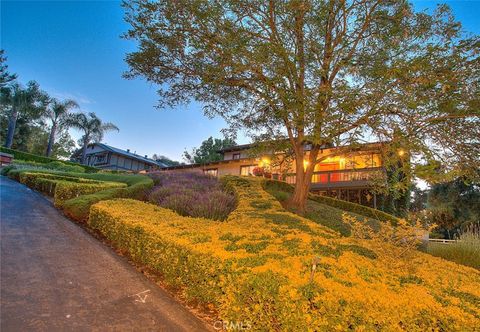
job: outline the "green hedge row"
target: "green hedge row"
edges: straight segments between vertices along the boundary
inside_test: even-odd
[[[126,183],[128,187],[120,188],[116,188],[104,190],[93,194],[80,196],[76,198],[66,201],[63,207],[65,214],[71,218],[78,221],[86,221],[88,218],[91,206],[100,201],[116,198],[129,198],[139,200],[144,200],[148,192],[153,186],[153,181],[149,177],[138,175],[128,175],[106,174],[98,174],[110,179],[110,181],[116,181]]]
[[[153,186],[153,180],[145,175],[122,174],[100,173],[76,173],[39,170],[9,169],[6,175],[11,178],[20,182],[20,174],[25,173],[37,173],[48,174],[53,177],[54,175],[57,179],[66,178],[72,183],[72,178],[76,178],[79,182],[91,180],[96,181],[125,183],[127,187],[117,188],[111,188],[79,196],[65,201],[62,205],[64,213],[71,218],[78,221],[86,221],[88,218],[90,206],[100,201],[116,198],[130,198],[140,200],[145,199],[147,193]]]
[[[398,218],[382,211],[358,204],[342,200],[336,199],[331,197],[318,195],[310,193],[308,197],[311,200],[337,208],[346,211],[358,214],[369,218],[376,219],[382,221],[388,221],[395,224],[400,220]],[[273,180],[264,180],[264,188],[282,191],[292,193],[294,189],[292,185],[284,182]]]
[[[43,192],[54,197],[54,204],[58,207],[62,207],[65,201],[84,195],[89,194],[112,188],[118,188],[125,187],[126,183],[96,181],[94,180],[50,174],[36,173],[23,172],[19,174],[20,182],[28,186],[33,189]]]
[[[62,161],[52,158],[37,155],[29,153],[3,147],[0,147],[0,151],[6,153],[10,154],[14,156],[14,160],[17,159],[25,161],[29,161],[43,164],[47,164],[53,162],[60,162],[64,164],[72,166],[81,167],[87,172],[96,172],[100,169],[89,166],[83,165],[76,163],[68,161]]]

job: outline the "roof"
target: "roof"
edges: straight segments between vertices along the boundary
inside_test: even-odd
[[[162,167],[162,168],[168,166],[166,165],[149,158],[124,150],[114,147],[108,145],[103,143],[91,143],[93,144],[89,144],[89,146],[93,145],[97,145],[108,151],[127,157],[133,159],[141,161],[147,164]]]

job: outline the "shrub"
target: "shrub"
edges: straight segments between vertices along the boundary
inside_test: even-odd
[[[3,147],[0,147],[0,151],[14,155],[14,160],[17,159],[21,160],[34,162],[42,164],[47,164],[53,162],[58,162],[58,160],[56,159],[46,157],[32,154],[16,150]],[[61,161],[63,164],[71,166],[79,167],[88,172],[96,172],[99,170],[96,168],[68,161]]]
[[[90,194],[81,195],[63,202],[62,207],[65,214],[71,218],[78,221],[85,221],[88,217],[90,206],[100,201],[115,198],[122,198],[145,199],[147,192],[153,187],[153,182],[149,177],[141,175],[123,174],[95,173],[79,173],[38,170],[12,169],[6,174],[11,178],[20,182],[20,174],[25,173],[36,173],[49,174],[50,176],[67,177],[70,182],[75,178],[80,182],[85,182],[91,180],[105,182],[117,182],[126,184],[126,186],[106,189]]]
[[[148,200],[160,206],[171,209],[183,216],[200,217],[216,220],[225,220],[230,212],[235,208],[236,200],[234,194],[225,190],[216,178],[206,175],[190,172],[180,173],[160,172],[151,175],[157,185],[149,195]]]
[[[65,201],[82,195],[94,193],[107,189],[125,187],[127,184],[114,182],[95,181],[95,180],[72,177],[55,174],[33,173],[24,172],[19,175],[20,182],[36,190],[38,190],[54,197],[54,203],[56,207],[61,207]]]
[[[147,203],[131,200],[102,201],[92,206],[88,225],[100,232],[116,246],[129,253],[132,259],[157,271],[167,284],[179,289],[187,300],[193,300],[217,309],[221,320],[238,322],[248,322],[254,330],[328,330],[333,327],[337,330],[474,330],[479,322],[480,308],[470,300],[480,297],[480,273],[468,267],[459,267],[422,253],[416,253],[409,257],[417,266],[415,274],[389,266],[377,248],[368,240],[337,237],[335,233],[317,224],[283,210],[277,200],[261,189],[261,180],[226,176],[220,180],[229,188],[235,189],[238,197],[238,206],[224,222],[181,216],[170,210]],[[450,290],[455,285],[456,294]]]

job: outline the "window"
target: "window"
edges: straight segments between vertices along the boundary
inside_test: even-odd
[[[204,174],[214,176],[216,177],[218,174],[218,169],[216,168],[212,168],[214,169],[206,169],[204,170]]]
[[[107,155],[105,154],[100,154],[95,156],[95,164],[103,164],[107,162]]]
[[[234,153],[233,156],[233,160],[239,160],[241,155],[240,153]]]
[[[241,166],[240,169],[240,175],[245,176],[252,176],[253,174],[253,169],[258,166],[256,165],[250,165],[246,166]]]

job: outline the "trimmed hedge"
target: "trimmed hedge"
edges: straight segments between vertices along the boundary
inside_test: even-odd
[[[399,218],[379,210],[358,204],[325,196],[318,195],[310,193],[309,192],[308,199],[340,209],[346,211],[350,212],[370,218],[375,219],[382,221],[388,221],[394,224],[398,224]],[[286,192],[291,193],[293,192],[293,186],[284,182],[274,180],[264,179],[264,189],[275,189]]]
[[[69,181],[73,181],[72,178],[79,179],[78,181],[86,181],[90,180],[108,182],[117,182],[126,184],[126,187],[118,188],[111,188],[80,196],[67,200],[62,204],[62,208],[65,214],[71,218],[78,221],[86,221],[88,218],[90,206],[102,200],[106,200],[116,198],[131,198],[141,200],[145,199],[147,193],[153,186],[153,180],[148,177],[143,175],[123,174],[97,173],[70,173],[53,171],[16,169],[10,169],[7,174],[10,178],[20,182],[20,174],[25,173],[37,173],[48,174],[51,176],[56,176],[58,179],[67,177]]]
[[[60,162],[64,164],[77,167],[81,167],[87,172],[96,172],[100,170],[94,167],[83,165],[76,163],[68,161],[57,160],[57,159],[41,156],[21,151],[7,148],[3,147],[0,147],[0,151],[14,155],[14,160],[17,159],[26,161],[30,161],[43,164],[47,164],[53,162]]]
[[[228,176],[221,179],[227,187],[234,189],[239,199],[238,206],[224,222],[198,218],[183,217],[170,210],[146,203],[127,199],[103,201],[91,206],[88,225],[102,234],[118,248],[129,253],[132,259],[157,271],[167,284],[180,290],[185,298],[216,309],[221,319],[228,322],[242,322],[254,330],[318,331],[335,330],[460,330],[475,329],[480,321],[480,309],[476,304],[480,296],[480,273],[471,268],[459,266],[421,253],[416,254],[415,269],[405,271],[390,267],[381,260],[376,247],[372,247],[369,241],[338,237],[336,233],[311,221],[283,210],[279,202],[262,189],[262,184],[259,180]],[[455,283],[456,295],[449,290]],[[405,280],[416,280],[409,285]]]
[[[83,195],[90,194],[107,189],[126,187],[125,183],[97,181],[88,179],[64,176],[54,174],[34,173],[22,172],[19,176],[20,182],[34,189],[42,192],[54,197],[54,203],[56,207],[62,207],[65,201]]]
[[[120,188],[114,188],[101,191],[92,194],[80,196],[76,198],[66,201],[63,206],[64,213],[71,218],[78,221],[86,221],[89,215],[90,207],[94,204],[100,201],[116,198],[129,198],[139,200],[144,200],[147,194],[153,186],[153,180],[146,176],[140,175],[126,175],[118,174],[99,173],[95,174],[84,174],[88,178],[104,181],[109,181],[125,183],[128,187]]]

